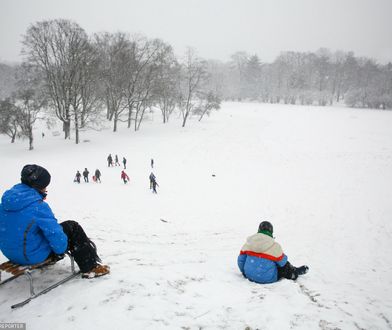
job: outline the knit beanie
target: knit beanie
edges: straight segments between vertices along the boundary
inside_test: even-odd
[[[22,170],[21,173],[21,182],[31,187],[36,189],[41,190],[45,188],[49,185],[51,178],[51,177],[48,171],[44,168],[38,165],[33,164],[31,165],[25,165]]]

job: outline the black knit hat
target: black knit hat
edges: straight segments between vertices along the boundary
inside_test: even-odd
[[[51,177],[48,171],[44,168],[38,165],[32,164],[34,165],[25,165],[22,170],[21,175],[21,182],[31,187],[36,189],[41,190],[45,188],[49,185],[51,178]]]
[[[259,226],[258,232],[265,231],[267,231],[271,233],[272,236],[273,232],[273,226],[270,222],[266,221],[264,221],[260,223]]]

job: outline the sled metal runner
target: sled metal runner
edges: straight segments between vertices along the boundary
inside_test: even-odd
[[[12,305],[11,308],[13,309],[24,306],[32,300],[42,295],[63,284],[76,277],[80,274],[80,271],[75,271],[74,261],[73,257],[67,254],[69,256],[71,263],[71,275],[70,275],[37,293],[35,293],[33,280],[32,276],[32,272],[37,269],[41,269],[50,265],[52,265],[56,262],[50,259],[49,259],[40,264],[32,265],[26,265],[22,266],[17,264],[14,264],[9,261],[4,263],[0,265],[0,287],[9,282],[23,275],[27,277],[29,281],[30,291],[30,297],[23,301],[19,303]],[[1,280],[1,271],[13,274],[13,276],[2,281]]]

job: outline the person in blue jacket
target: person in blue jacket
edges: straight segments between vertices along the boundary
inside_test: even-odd
[[[247,240],[241,250],[237,260],[238,266],[243,276],[252,281],[263,284],[275,282],[282,278],[296,280],[298,276],[307,273],[308,269],[308,266],[295,267],[290,264],[287,257],[283,252],[281,246],[273,239],[273,227],[271,223],[267,221],[264,221],[260,223],[257,233],[247,238]]]
[[[47,195],[46,188],[50,182],[51,176],[46,169],[38,165],[25,165],[21,173],[21,183],[15,185],[3,194],[0,206],[0,250],[10,261],[22,265],[30,265],[40,263],[52,256],[58,256],[68,252],[73,256],[81,271],[83,277],[90,278],[109,274],[109,266],[100,264],[100,259],[97,254],[95,245],[86,235],[82,227],[75,221],[69,220],[59,224],[48,204],[44,201]]]

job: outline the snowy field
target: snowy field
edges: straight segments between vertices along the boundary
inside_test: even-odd
[[[38,298],[20,309],[11,310],[9,306],[28,297],[28,280],[21,278],[0,288],[0,322],[25,322],[28,329],[332,329],[392,329],[392,112],[338,108],[304,107],[278,105],[225,103],[220,111],[200,123],[194,117],[184,129],[175,115],[167,125],[160,124],[161,116],[157,112],[136,133],[123,128],[116,134],[110,131],[82,133],[81,140],[88,140],[77,145],[45,130],[45,139],[36,131],[35,149],[29,153],[27,140],[11,145],[6,137],[0,136],[0,183],[1,193],[19,181],[21,168],[27,163],[37,163],[47,168],[53,176],[47,199],[59,221],[70,219],[79,221],[96,244],[104,262],[110,264],[112,273],[108,276],[91,280],[76,279]],[[274,235],[294,265],[309,264],[310,272],[295,282],[286,280],[268,285],[255,284],[244,279],[237,268],[237,256],[247,236],[254,234],[261,220],[270,220],[274,225]],[[37,287],[41,288],[64,276],[68,270],[68,261],[63,260],[42,273],[38,270],[34,276]],[[120,179],[120,168],[107,168],[106,158],[109,153],[127,157],[130,184],[124,185]],[[98,167],[102,173],[102,184],[73,184],[74,173],[87,167],[91,174]],[[155,160],[154,172],[160,185],[157,196],[149,191],[150,158]],[[6,259],[0,254],[0,263]]]

